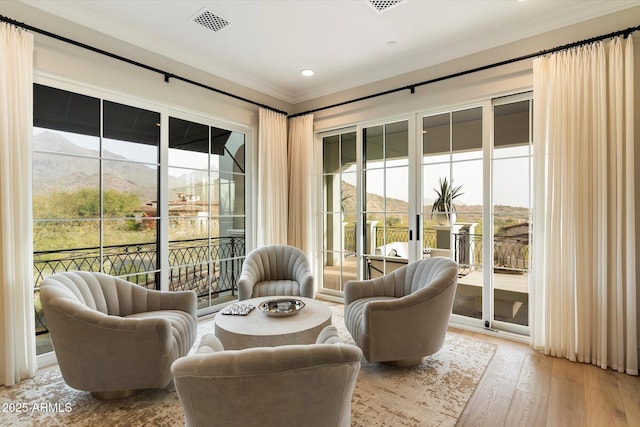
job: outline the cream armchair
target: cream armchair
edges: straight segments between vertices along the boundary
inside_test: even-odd
[[[351,400],[360,366],[362,352],[357,346],[341,343],[334,326],[328,326],[320,334],[315,345],[287,345],[276,347],[263,347],[225,351],[215,335],[209,334],[204,336],[195,354],[177,360],[172,366],[174,381],[185,415],[186,425],[191,427],[216,425],[228,427],[258,425],[262,427],[278,427],[286,425],[302,425],[309,427],[349,426],[351,417]]]
[[[94,272],[63,272],[47,277],[40,286],[40,298],[62,376],[68,385],[79,390],[90,391],[94,397],[105,399],[126,397],[141,389],[166,387],[172,379],[170,368],[173,361],[188,354],[196,339],[196,295],[193,291],[165,292],[150,290],[116,277]]]
[[[269,245],[251,251],[245,259],[241,275],[238,281],[238,296],[240,301],[255,297],[283,295],[313,298],[315,294],[314,283],[307,257],[301,250],[295,247],[283,245]]]
[[[347,282],[345,286],[345,325],[357,344],[363,351],[364,357],[370,362],[384,362],[402,365],[415,365],[421,363],[424,357],[439,351],[444,341],[456,291],[458,270],[457,263],[446,257],[433,257],[411,263],[381,277],[369,280]]]

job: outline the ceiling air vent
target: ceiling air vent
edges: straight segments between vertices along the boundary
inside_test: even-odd
[[[215,32],[216,32],[224,28],[230,24],[230,22],[206,9],[204,9],[193,16],[191,20]]]
[[[379,13],[381,13],[405,1],[406,0],[367,0],[367,4],[368,3]]]

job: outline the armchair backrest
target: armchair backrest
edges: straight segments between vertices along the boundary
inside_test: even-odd
[[[150,290],[117,277],[97,272],[71,271],[56,273],[44,279],[40,289],[40,297],[50,304],[54,299],[61,298],[68,302],[73,301],[108,315],[127,316],[136,313],[165,309],[167,295],[161,296],[160,291]]]
[[[355,346],[344,344],[313,344],[255,348],[214,352],[211,348],[207,347],[196,354],[177,360],[172,367],[175,383],[183,405],[187,426],[219,425],[233,426],[260,425],[264,427],[299,424],[307,426],[350,426],[351,398],[360,367],[361,350]]]
[[[385,277],[377,279],[386,281],[388,286],[393,287],[392,295],[396,297],[402,297],[423,289],[428,288],[428,292],[436,294],[441,292],[453,284],[457,283],[458,267],[456,262],[446,257],[431,257],[411,263],[410,263],[390,273]]]
[[[313,298],[315,293],[313,277],[307,256],[298,248],[285,245],[268,245],[251,251],[245,259],[240,277],[237,283],[239,301],[254,297],[272,295],[299,295],[304,297]]]
[[[295,280],[310,271],[309,261],[304,253],[296,247],[284,245],[269,245],[255,249],[248,254],[243,265],[243,273],[248,272],[253,276],[253,281],[258,282],[272,280]]]

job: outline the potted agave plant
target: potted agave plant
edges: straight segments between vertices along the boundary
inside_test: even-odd
[[[436,216],[436,220],[439,225],[448,226],[452,225],[455,221],[456,208],[453,202],[456,198],[463,194],[461,191],[462,185],[455,187],[453,185],[453,179],[450,183],[446,177],[442,178],[439,178],[439,187],[434,189],[437,196],[433,203],[431,216],[433,219],[434,213]]]

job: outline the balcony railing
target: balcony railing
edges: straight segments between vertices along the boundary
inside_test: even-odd
[[[355,226],[350,226],[348,227],[344,227],[344,250],[349,253],[356,253],[356,237]]]
[[[405,227],[388,227],[384,228],[380,227],[374,227],[375,231],[375,246],[378,247],[390,242],[408,242],[408,229]],[[352,253],[356,253],[356,237],[355,226],[344,227],[344,247],[346,252]],[[434,247],[436,244],[436,232],[434,229],[424,228],[422,237],[425,247]]]
[[[101,249],[98,247],[38,252],[34,253],[34,278],[36,335],[48,333],[39,300],[39,286],[44,278],[56,272],[76,270],[101,272],[120,277],[149,289],[159,289],[159,271],[157,267],[157,245],[153,243],[106,246]],[[222,237],[213,239],[199,239],[175,241],[169,242],[169,290],[194,290],[199,297],[211,296],[230,291],[233,295],[236,290],[236,282],[241,272],[245,254],[245,239],[241,237]]]
[[[405,227],[375,227],[376,247],[382,246],[387,243],[396,242],[407,242],[408,240],[409,230]],[[424,248],[425,247],[436,247],[436,230],[429,228],[424,228],[422,238]]]
[[[524,239],[511,236],[494,236],[494,261],[493,265],[494,269],[517,272],[529,270],[529,244],[528,239]],[[454,234],[454,259],[459,263],[461,270],[475,270],[480,268],[483,264],[482,254],[483,250],[482,235],[476,234],[461,233],[459,234]]]
[[[529,266],[529,244],[528,239],[514,236],[494,236],[494,268],[498,270],[520,272],[528,270]],[[471,271],[479,269],[483,266],[482,255],[483,251],[482,234],[456,233],[453,237],[453,257],[459,263],[461,276],[467,274]],[[390,242],[407,242],[409,233],[407,227],[374,227],[375,239],[375,246],[378,247]],[[355,227],[344,227],[344,243],[346,251],[355,252],[356,242]],[[436,229],[424,228],[422,236],[422,244],[425,249],[436,247]]]

